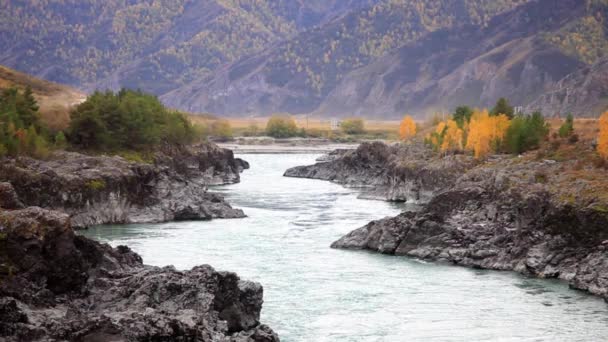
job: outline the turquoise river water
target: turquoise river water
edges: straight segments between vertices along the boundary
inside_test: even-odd
[[[328,182],[281,177],[288,167],[313,163],[317,155],[252,154],[240,156],[250,162],[252,168],[243,173],[241,183],[212,189],[224,194],[232,205],[243,209],[248,216],[244,219],[136,225],[102,226],[87,230],[83,234],[114,246],[122,244],[128,245],[143,257],[145,263],[160,266],[171,264],[181,269],[187,269],[199,264],[210,264],[217,269],[237,272],[244,279],[259,281],[265,288],[262,322],[271,326],[285,342],[334,341],[608,341],[608,305],[603,300],[569,288],[562,282],[527,278],[508,272],[483,271],[370,253],[329,249],[329,245],[344,234],[373,220],[398,214],[404,207],[385,202],[357,199],[357,192]]]

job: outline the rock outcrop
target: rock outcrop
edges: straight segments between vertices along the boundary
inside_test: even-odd
[[[74,234],[67,214],[35,207],[13,210],[0,209],[0,340],[7,341],[217,341],[243,342],[248,341],[271,342],[280,340],[270,328],[259,323],[263,292],[261,284],[241,280],[235,273],[216,271],[209,265],[198,266],[188,271],[180,271],[170,266],[161,268],[144,265],[140,256],[124,246],[113,248]],[[0,194],[11,193],[8,185],[0,187]]]
[[[418,212],[405,212],[396,217],[375,221],[350,233],[332,244],[332,248],[367,249],[388,254],[400,255],[438,261],[445,261],[460,265],[495,270],[513,270],[524,274],[547,278],[558,278],[568,281],[572,287],[608,298],[608,212],[605,199],[597,190],[605,171],[588,166],[580,166],[576,160],[561,162],[509,157],[503,157],[468,171],[451,186],[443,190]],[[580,177],[580,172],[585,172],[585,177]]]
[[[422,203],[429,201],[435,193],[453,183],[461,174],[474,165],[472,158],[462,155],[456,155],[443,158],[436,157],[434,153],[420,143],[406,144],[389,146],[380,142],[363,143],[354,151],[343,150],[334,152],[314,165],[295,167],[287,170],[284,175],[288,177],[310,178],[331,181],[348,187],[361,188],[362,192],[361,197],[394,201],[404,201]]]
[[[184,220],[243,217],[244,213],[238,209],[233,209],[220,195],[208,192],[208,186],[239,182],[239,173],[249,166],[246,162],[235,158],[231,151],[207,143],[194,147],[166,147],[156,154],[153,163],[132,162],[117,156],[90,156],[72,152],[57,152],[48,160],[40,160],[24,157],[3,159],[0,165],[0,181],[10,182],[25,205],[36,206],[69,213],[74,227],[79,228],[97,224],[159,222],[175,220]]]

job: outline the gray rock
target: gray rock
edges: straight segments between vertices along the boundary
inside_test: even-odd
[[[240,180],[239,173],[248,167],[247,162],[234,158],[232,152],[208,143],[191,148],[167,146],[156,154],[154,162],[150,164],[131,162],[116,156],[90,156],[69,152],[57,152],[48,160],[43,161],[24,157],[3,160],[0,166],[0,180],[10,182],[21,200],[28,206],[37,206],[65,212],[71,216],[73,226],[77,228],[100,224],[115,223],[142,223],[178,220],[206,220],[216,218],[232,218],[245,217],[240,209],[234,209],[218,194],[208,192],[208,186],[234,183]]]
[[[24,207],[23,203],[19,200],[18,196],[13,187],[10,183],[6,182],[0,182],[0,208],[11,209],[19,209]]]
[[[550,182],[536,182],[534,175],[539,169],[551,175],[563,174],[563,165],[507,158],[502,158],[467,171],[453,184],[440,191],[419,212],[406,212],[392,218],[375,221],[348,234],[332,244],[332,248],[362,249],[429,260],[446,261],[459,265],[487,269],[516,271],[524,274],[545,278],[558,278],[568,282],[572,287],[608,298],[608,249],[604,243],[608,238],[608,215],[601,205],[589,206],[585,200],[570,200],[568,194],[571,190],[553,186]],[[589,188],[580,188],[577,193],[589,192]]]
[[[0,211],[0,221],[3,225],[0,255],[0,340],[15,341],[203,341],[277,342],[279,337],[269,328],[259,323],[263,292],[261,284],[240,280],[236,274],[228,272],[217,272],[209,265],[199,266],[187,271],[179,271],[172,267],[154,267],[143,265],[141,258],[127,247],[113,248],[74,234],[67,214],[32,207],[22,210]]]
[[[451,184],[463,173],[475,164],[472,158],[462,155],[456,155],[443,158],[439,158],[421,143],[406,144],[389,146],[381,142],[363,143],[355,150],[345,151],[338,150],[331,153],[329,158],[314,165],[295,167],[287,170],[283,176],[325,180],[335,182],[348,187],[361,189],[363,198],[420,203],[429,201],[434,193]]]

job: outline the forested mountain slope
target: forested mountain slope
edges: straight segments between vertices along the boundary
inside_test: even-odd
[[[453,1],[435,0],[428,1],[406,0],[381,1],[373,6],[353,11],[327,24],[304,32],[275,48],[242,60],[228,68],[219,70],[211,77],[203,77],[179,89],[164,95],[163,99],[170,105],[194,111],[204,110],[228,114],[265,113],[274,111],[303,112],[314,111],[322,101],[349,72],[365,65],[405,44],[417,41],[430,32],[445,29],[450,29],[466,24],[485,26],[493,16],[526,2],[517,0],[489,1],[457,0]]]
[[[406,112],[421,115],[450,110],[461,104],[489,107],[500,97],[508,97],[514,105],[526,105],[554,87],[558,81],[585,65],[584,61],[549,42],[545,37],[560,29],[574,17],[582,17],[586,12],[583,2],[576,0],[542,0],[527,4],[514,11],[494,17],[483,29],[471,24],[457,29],[437,31],[399,49],[389,55],[351,73],[333,89],[317,111],[338,113],[344,115],[351,112],[376,116],[393,115],[397,116]]]
[[[0,1],[0,63],[46,79],[87,88],[140,88],[160,95],[181,85],[185,84],[245,55],[260,51],[277,42],[292,36],[299,31],[324,22],[352,8],[369,4],[376,0],[295,0],[261,1],[255,0],[81,0],[37,1]]]
[[[487,106],[503,95],[519,106],[542,109],[549,115],[569,111],[579,115],[593,115],[604,108],[600,92],[585,88],[585,101],[564,103],[561,93],[574,91],[572,79],[581,79],[580,73],[595,65],[596,71],[608,52],[608,0],[602,0],[286,0],[130,0],[40,1],[26,0],[18,2],[0,2],[0,63],[51,80],[78,86],[86,90],[123,87],[137,88],[157,94],[167,105],[193,112],[212,112],[222,115],[267,115],[274,112],[313,113],[322,116],[398,117],[407,112],[421,117],[430,113],[451,109],[456,105]]]

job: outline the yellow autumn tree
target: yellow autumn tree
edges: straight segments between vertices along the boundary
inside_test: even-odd
[[[508,117],[503,114],[496,116],[490,116],[487,110],[475,110],[472,116],[469,124],[466,149],[473,151],[476,158],[482,158],[488,155],[491,151],[495,151],[503,140],[510,125],[510,121]]]
[[[440,147],[440,151],[444,152],[463,149],[463,144],[464,132],[458,125],[456,121],[450,119],[444,123],[443,136],[442,143]]]
[[[408,140],[416,135],[417,129],[416,124],[412,117],[408,115],[406,115],[401,122],[399,129],[399,135],[401,140]]]
[[[457,122],[449,118],[448,120],[439,122],[436,127],[434,132],[426,135],[425,141],[439,151],[444,152],[460,150],[463,150],[465,131],[459,127]]]
[[[431,134],[429,138],[431,145],[432,145],[436,148],[440,149],[443,142],[443,139],[446,127],[446,122],[442,121],[438,123],[434,133]]]
[[[597,149],[600,155],[604,158],[608,159],[608,112],[606,112],[599,118],[599,123],[600,129],[598,139],[598,144]]]

